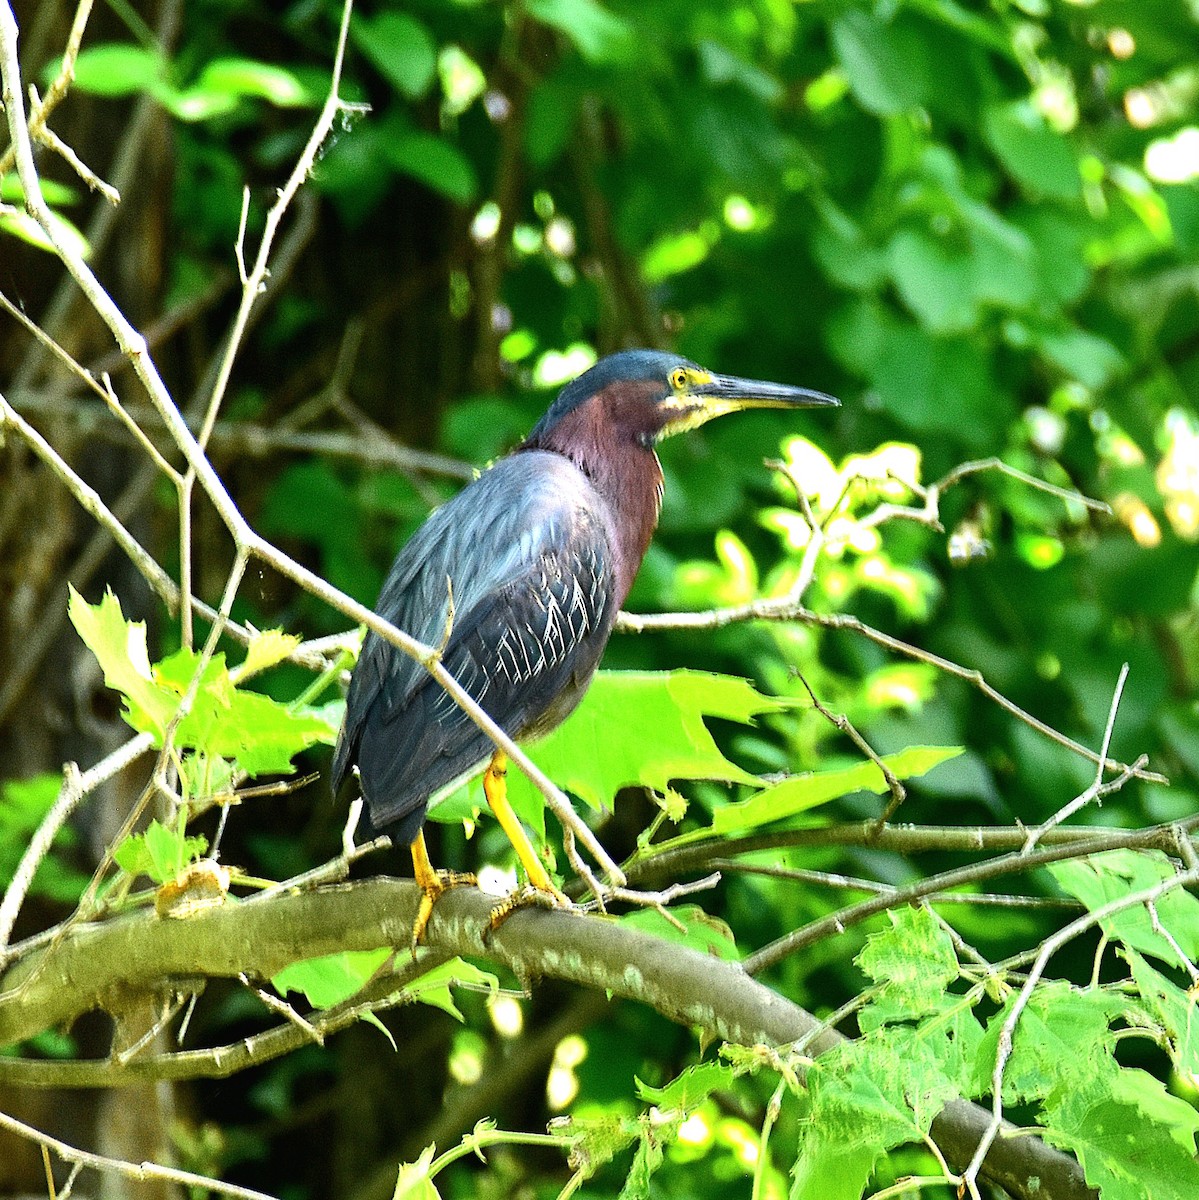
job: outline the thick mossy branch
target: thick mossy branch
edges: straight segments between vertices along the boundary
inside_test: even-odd
[[[128,998],[206,978],[268,978],[295,960],[348,950],[407,945],[420,894],[412,882],[382,878],[216,908],[183,920],[162,919],[147,911],[71,930],[55,945],[23,955],[0,979],[0,1045],[20,1041],[52,1025],[65,1025],[92,1008],[119,1010]],[[645,934],[612,920],[557,911],[520,911],[485,941],[492,898],[474,889],[457,889],[440,899],[428,928],[427,943],[436,951],[487,958],[505,965],[522,980],[555,977],[643,1003],[708,1038],[748,1044],[782,1044],[806,1038],[807,1053],[817,1055],[841,1039],[804,1010],[746,974],[742,967]],[[995,1140],[983,1174],[1016,1196],[1069,1200],[1092,1195],[1076,1162],[1031,1136]],[[932,1134],[949,1162],[961,1169],[968,1163],[988,1123],[989,1112],[961,1100],[950,1104],[934,1122]]]

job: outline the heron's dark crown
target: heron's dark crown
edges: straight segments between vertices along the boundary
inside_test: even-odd
[[[529,435],[527,444],[536,445],[542,444],[546,434],[565,417],[615,383],[661,384],[660,393],[657,388],[644,392],[647,401],[663,396],[670,391],[668,380],[670,372],[680,366],[699,370],[696,364],[678,354],[654,350],[638,349],[617,352],[607,356],[565,386]]]

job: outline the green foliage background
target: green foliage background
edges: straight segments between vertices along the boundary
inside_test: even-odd
[[[925,650],[978,670],[1010,699],[1083,744],[1098,747],[1121,663],[1131,664],[1111,751],[1125,762],[1144,752],[1172,785],[1135,784],[1075,820],[1129,826],[1185,818],[1198,808],[1199,423],[1192,397],[1199,373],[1199,167],[1183,162],[1199,89],[1199,24],[1179,0],[998,0],[986,6],[942,0],[708,0],[456,2],[363,5],[354,17],[344,95],[370,108],[342,120],[309,181],[317,231],[237,368],[227,416],[271,428],[359,428],[368,417],[402,440],[479,468],[523,436],[561,380],[620,345],[668,344],[713,369],[808,384],[843,398],[835,416],[731,418],[663,447],[667,484],[661,529],[629,603],[634,611],[700,609],[787,593],[804,555],[791,488],[761,464],[769,456],[834,489],[880,446],[909,481],[931,482],[965,460],[989,457],[1110,504],[1107,518],[992,472],[970,476],[945,496],[942,532],[911,523],[847,527],[821,560],[805,601],[819,613],[850,611]],[[761,623],[613,639],[607,667],[719,669],[787,702],[752,726],[713,722],[722,752],[754,775],[851,766],[857,751],[810,705],[803,681],[885,755],[916,745],[966,748],[913,785],[899,820],[943,824],[1038,824],[1089,784],[1094,768],[1012,718],[963,680],[890,654],[850,632]],[[303,141],[326,85],[338,7],[325,0],[278,4],[187,3],[173,49],[160,53],[134,14],[105,13],[84,46],[72,101],[108,120],[148,93],[170,114],[155,303],[186,306],[228,275],[246,182],[252,235]],[[366,1027],[257,1073],[231,1104],[227,1089],[198,1086],[186,1144],[195,1163],[291,1197],[388,1195],[398,1159],[415,1160],[439,1104],[452,1108],[478,1069],[520,1049],[480,999],[458,996],[467,1024],[418,1010],[387,1018],[397,1055]],[[373,602],[397,544],[459,480],[292,453],[257,462],[222,450],[213,459],[256,526],[360,600]],[[664,1151],[642,1136],[630,1179],[669,1196],[748,1195],[771,1079],[729,1071],[697,1093],[702,1122]],[[691,1039],[653,1015],[625,1008],[574,1031],[552,1066],[574,1080],[576,1117],[635,1122],[650,1094],[697,1058]],[[280,878],[331,853],[344,816],[316,785],[296,798],[236,815],[230,852],[262,874]],[[749,951],[843,903],[821,883],[735,875],[699,903]],[[827,1014],[889,973],[860,951],[886,918],[784,960],[768,980],[806,1008]],[[884,1075],[903,1064],[886,1026],[938,1030],[950,1092],[969,1074],[938,1005],[882,992],[860,1020],[867,1036],[851,1050]],[[487,1170],[459,1161],[438,1180],[447,1196],[556,1195],[565,1177],[559,1158],[495,1148]],[[1052,912],[957,906],[945,914],[992,962],[1036,943],[1058,924]],[[957,860],[821,848],[771,860],[902,884]],[[186,396],[218,343],[232,304],[228,290],[158,354],[177,395]],[[311,636],[340,628],[330,611],[268,579],[239,601],[237,616]],[[832,1155],[848,1101],[831,1082],[787,1101],[773,1146],[815,1121]],[[643,792],[623,792],[603,837],[621,857],[659,810]],[[463,867],[505,855],[499,832],[486,822],[473,840],[446,824],[439,861]],[[551,1114],[541,1075],[489,1113],[505,1127],[540,1129]],[[809,1159],[789,1182],[782,1153],[754,1195],[816,1195],[829,1160]],[[1149,1110],[1176,1131],[1189,1123],[1159,1085],[1151,1100],[1099,1098],[1115,1124]],[[910,1150],[879,1160],[863,1149],[853,1169],[877,1185],[929,1165]],[[1015,1064],[1012,1105],[1068,1107],[1031,1065]],[[1120,1057],[1191,1096],[1165,1052],[1140,1037]],[[1181,993],[1138,956],[1131,969],[1163,1014]],[[198,579],[219,582],[228,553],[200,522]],[[697,825],[739,793],[699,784],[685,789]],[[1087,982],[1095,939],[1070,947],[1055,966],[1063,981]],[[234,1029],[254,1018],[234,995],[205,1002],[212,1027]],[[818,820],[875,816],[882,801],[863,792],[819,810]],[[906,493],[884,474],[853,500],[851,519]],[[552,1020],[569,1002],[550,987],[526,1004],[526,1024]],[[1076,1001],[1105,1039],[1115,1010],[1107,996]],[[630,1170],[626,1153],[586,1192],[615,1196]],[[281,667],[263,687],[293,697],[309,680]],[[954,538],[987,549],[955,566],[948,552]],[[1137,1181],[1104,1176],[1105,1196],[1136,1195]],[[35,294],[36,250],[12,267]],[[1054,881],[1034,874],[1018,886],[1060,896]],[[57,208],[84,226],[82,196]]]

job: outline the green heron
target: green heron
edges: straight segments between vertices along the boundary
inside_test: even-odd
[[[575,708],[589,684],[657,525],[663,489],[663,473],[654,448],[660,439],[745,407],[836,406],[836,399],[812,390],[714,374],[675,354],[638,350],[611,354],[566,386],[524,442],[431,514],[401,550],[378,598],[377,613],[426,644],[443,644],[442,664],[514,740],[533,738],[551,730]],[[334,790],[355,770],[371,827],[411,846],[415,876],[424,896],[413,937],[419,941],[436,897],[460,878],[433,870],[421,832],[430,799],[486,769],[484,787],[489,804],[515,849],[533,887],[564,902],[507,802],[503,778],[507,759],[419,663],[369,631],[348,689],[345,720],[332,761]]]

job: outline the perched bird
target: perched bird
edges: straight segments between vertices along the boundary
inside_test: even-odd
[[[752,407],[833,406],[835,398],[807,389],[714,374],[675,354],[637,349],[609,355],[565,387],[524,442],[430,515],[401,550],[382,589],[376,612],[425,644],[444,645],[441,662],[503,730],[518,741],[552,730],[574,709],[589,684],[657,525],[664,478],[654,447],[660,439],[729,412]],[[507,802],[503,779],[506,758],[419,663],[369,631],[349,686],[345,718],[332,762],[335,792],[355,768],[370,824],[411,846],[416,878],[425,896],[413,935],[419,941],[436,897],[459,879],[432,869],[421,831],[432,796],[475,775],[490,760],[484,779],[486,796],[534,887],[562,899]]]

